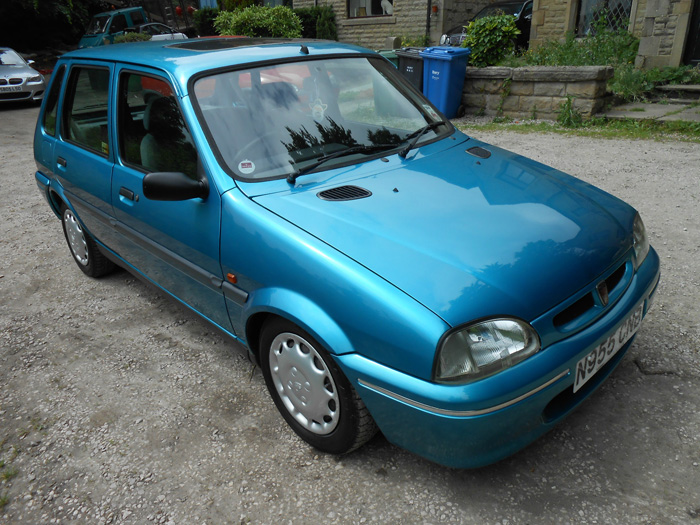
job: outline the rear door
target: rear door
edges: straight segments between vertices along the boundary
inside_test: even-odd
[[[117,161],[114,170],[112,195],[119,250],[123,257],[151,280],[224,329],[232,331],[223,296],[219,249],[221,212],[220,196],[198,158],[197,151],[182,113],[179,98],[169,79],[157,71],[129,66],[117,70],[118,86],[115,103],[118,113],[114,132],[118,143]],[[210,189],[208,197],[179,201],[152,201],[143,196],[143,177],[150,172],[180,172],[195,180],[207,179]]]
[[[109,246],[113,233],[110,223],[112,217],[111,196],[111,180],[113,164],[112,138],[109,122],[113,110],[110,103],[111,75],[114,68],[112,64],[84,62],[74,63],[67,72],[67,85],[62,102],[59,131],[59,139],[55,142],[52,165],[57,178],[63,187],[67,199],[87,229],[95,239]]]

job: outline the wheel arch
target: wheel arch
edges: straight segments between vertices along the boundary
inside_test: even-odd
[[[59,193],[54,190],[50,190],[48,194],[48,201],[51,208],[55,215],[60,219],[61,217],[61,206],[64,205],[70,208],[72,208],[66,199],[62,198]]]
[[[246,319],[245,328],[246,342],[255,361],[259,363],[259,343],[260,335],[265,324],[270,319],[276,317],[288,320],[312,335],[329,353],[338,355],[353,352],[354,348],[344,331],[332,317],[320,306],[310,299],[296,292],[287,289],[267,288],[253,292],[249,298],[244,315]]]

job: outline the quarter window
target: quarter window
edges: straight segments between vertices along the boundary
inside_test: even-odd
[[[162,79],[135,73],[124,73],[120,76],[118,133],[121,157],[124,163],[151,172],[182,172],[192,179],[197,179],[197,154],[172,88],[168,82]]]
[[[79,67],[74,67],[71,71],[68,90],[69,95],[66,100],[63,116],[63,126],[62,135],[69,141],[104,155],[109,155],[108,110],[108,97],[110,73],[107,68]]]

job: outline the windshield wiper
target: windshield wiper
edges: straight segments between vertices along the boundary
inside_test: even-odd
[[[286,178],[287,182],[293,185],[299,176],[305,175],[324,163],[335,158],[356,153],[363,153],[370,154],[398,147],[400,144],[377,144],[375,145],[360,145],[354,146],[317,158],[317,160],[301,169],[291,173]]]
[[[402,158],[406,158],[407,155],[411,149],[413,149],[420,138],[428,131],[432,130],[441,125],[445,125],[447,123],[444,121],[436,121],[428,124],[405,137],[405,141],[412,140],[398,153]]]

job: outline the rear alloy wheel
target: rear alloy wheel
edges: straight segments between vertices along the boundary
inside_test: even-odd
[[[108,274],[114,269],[115,265],[101,253],[98,246],[89,234],[85,231],[75,215],[67,206],[62,205],[61,210],[63,231],[72,255],[78,266],[85,274],[91,277],[99,277]]]
[[[338,454],[347,453],[361,446],[376,433],[377,427],[361,399],[330,355],[306,332],[284,319],[276,318],[266,324],[261,335],[260,357],[263,374],[269,391],[277,407],[287,422],[301,438],[321,451]]]

